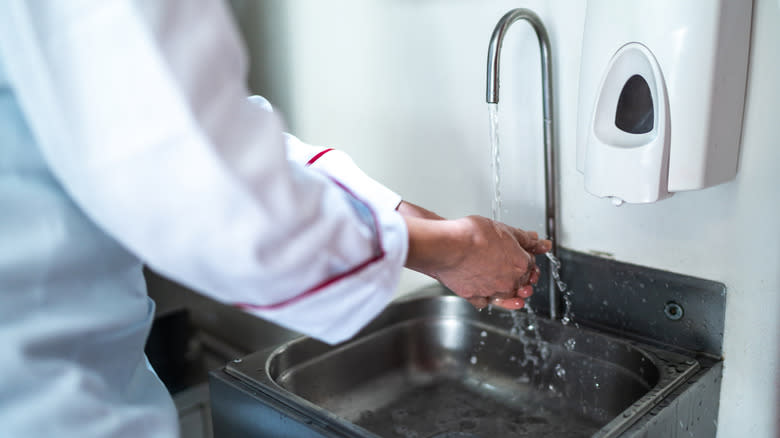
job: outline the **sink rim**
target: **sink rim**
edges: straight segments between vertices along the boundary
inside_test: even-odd
[[[301,343],[318,343],[317,350],[309,355],[317,358],[321,353],[336,354],[341,350],[348,348],[384,327],[392,327],[394,323],[410,321],[414,319],[404,315],[404,310],[410,308],[416,313],[425,313],[432,303],[441,304],[448,310],[447,318],[467,318],[469,323],[486,326],[511,338],[516,337],[495,323],[505,310],[493,310],[497,317],[484,318],[484,313],[477,312],[463,300],[449,294],[444,287],[424,290],[414,296],[407,296],[391,305],[370,324],[350,340],[332,347],[304,336],[261,350],[227,365],[225,371],[282,404],[317,422],[321,423],[345,436],[378,436],[371,432],[286,389],[273,378],[282,374],[273,369],[275,360]],[[658,370],[658,382],[631,405],[614,417],[595,433],[593,437],[613,437],[620,434],[698,370],[699,362],[694,358],[586,328],[563,327],[568,330],[627,347],[647,357]],[[539,315],[539,320],[548,325],[561,325]]]

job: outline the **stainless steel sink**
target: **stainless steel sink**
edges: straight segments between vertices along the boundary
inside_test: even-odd
[[[617,436],[699,369],[699,362],[693,358],[584,329],[565,325],[525,312],[510,312],[499,309],[477,311],[462,299],[449,295],[445,289],[437,286],[390,307],[351,341],[333,347],[303,336],[234,361],[225,368],[225,373],[251,387],[255,396],[283,409],[288,416],[319,430],[320,436],[389,437],[502,437],[521,436],[544,437]]]

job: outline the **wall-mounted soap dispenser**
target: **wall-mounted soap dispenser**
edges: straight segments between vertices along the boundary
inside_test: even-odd
[[[746,84],[752,4],[752,0],[635,0],[629,1],[589,0],[587,5],[580,68],[577,139],[577,169],[585,175],[585,190],[599,197],[610,197],[616,202],[647,203],[663,199],[678,191],[701,189],[730,180],[736,176]]]

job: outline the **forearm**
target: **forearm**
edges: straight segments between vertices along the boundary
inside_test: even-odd
[[[405,267],[438,279],[436,271],[443,266],[456,264],[455,256],[459,251],[458,247],[463,245],[463,227],[458,225],[455,221],[449,221],[429,210],[406,201],[401,201],[397,208],[406,223],[409,236],[409,248]]]

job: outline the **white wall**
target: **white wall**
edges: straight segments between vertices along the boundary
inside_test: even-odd
[[[718,437],[773,437],[780,433],[777,417],[780,400],[780,226],[780,141],[772,129],[780,122],[780,48],[780,1],[760,0],[755,1],[749,80],[739,172],[734,182],[697,192],[680,193],[657,204],[615,207],[586,193],[575,165],[575,146],[579,58],[585,2],[569,0],[504,1],[454,0],[333,0],[326,2],[314,0],[235,1],[253,53],[253,87],[269,97],[286,115],[291,131],[309,142],[334,146],[349,152],[365,170],[409,199],[449,217],[490,213],[491,192],[487,110],[484,100],[487,43],[494,24],[506,10],[523,5],[536,11],[548,27],[553,47],[560,176],[560,245],[576,250],[608,252],[619,260],[724,282],[728,288],[725,340],[725,364]],[[500,113],[506,221],[530,229],[543,231],[543,180],[539,59],[536,42],[528,25],[515,25],[504,47]],[[400,287],[405,292],[430,280],[407,271]]]

